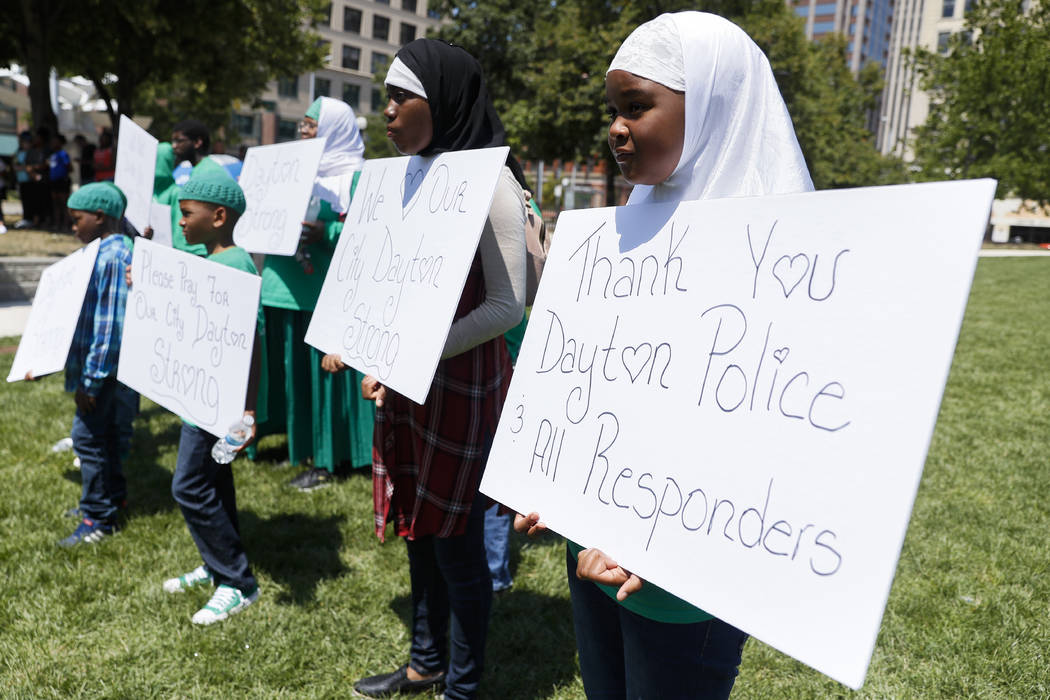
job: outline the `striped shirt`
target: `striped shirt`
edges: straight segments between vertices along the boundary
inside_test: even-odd
[[[82,390],[91,397],[97,395],[105,379],[116,375],[128,288],[125,279],[125,268],[132,263],[132,240],[122,235],[112,234],[102,239],[65,366],[65,390],[70,391]]]

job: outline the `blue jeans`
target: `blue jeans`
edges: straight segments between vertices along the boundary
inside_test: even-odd
[[[71,434],[74,450],[81,462],[82,490],[80,508],[85,517],[101,521],[112,522],[116,519],[118,507],[126,494],[126,483],[123,475],[119,445],[117,385],[116,379],[110,378],[104,381],[95,399],[95,406],[88,414],[76,409]]]
[[[122,459],[126,458],[130,451],[130,447],[133,434],[133,422],[139,412],[140,399],[139,394],[132,389],[118,382],[116,390],[116,398],[117,404],[116,415],[118,435],[118,445]]]
[[[182,423],[176,466],[172,484],[172,494],[182,512],[189,531],[197,546],[205,565],[212,574],[216,584],[227,584],[247,594],[257,586],[240,539],[235,490],[231,464],[220,465],[211,458],[210,451],[217,438],[202,429]]]
[[[588,700],[600,698],[658,698],[662,700],[724,699],[729,697],[737,675],[747,634],[718,619],[686,624],[662,623],[638,615],[624,608],[591,582],[578,579],[576,575],[576,559],[567,551],[568,576],[581,674]]]
[[[494,592],[505,590],[512,587],[513,581],[509,569],[509,540],[512,516],[509,512],[501,516],[497,514],[500,506],[497,504],[485,511],[484,540],[489,571],[492,579],[492,587]]]
[[[451,700],[467,700],[476,696],[483,668],[485,647],[492,596],[492,587],[485,555],[483,497],[476,495],[466,529],[463,535],[444,538],[429,536],[405,540],[408,552],[413,608],[413,634],[410,658],[411,667],[425,676],[445,669],[445,658],[449,658],[447,670],[445,697]]]

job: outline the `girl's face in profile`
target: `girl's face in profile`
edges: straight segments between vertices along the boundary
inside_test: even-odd
[[[399,152],[405,155],[415,155],[427,147],[433,138],[433,124],[427,100],[416,94],[392,85],[387,85],[388,103],[383,113],[387,120],[387,136]]]
[[[606,94],[609,114],[612,119],[608,134],[609,145],[625,179],[632,184],[656,185],[670,177],[680,160],[684,142],[685,102],[684,93],[677,92],[661,84],[622,70],[612,70],[606,76]]]

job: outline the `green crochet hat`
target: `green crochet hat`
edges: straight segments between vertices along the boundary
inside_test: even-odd
[[[322,101],[322,97],[318,97],[310,106],[304,116],[319,121]]]
[[[219,169],[210,169],[206,171],[199,171],[195,169],[188,181],[183,185],[179,194],[179,200],[189,200],[212,203],[226,207],[235,211],[239,214],[243,214],[246,208],[246,202],[242,189],[234,179],[223,170]]]
[[[69,209],[93,212],[100,210],[107,216],[118,219],[123,216],[127,203],[125,195],[117,186],[110,182],[100,182],[84,185],[70,195],[67,201],[67,205]]]

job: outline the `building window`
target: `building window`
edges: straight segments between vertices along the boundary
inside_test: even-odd
[[[360,35],[361,30],[362,14],[360,10],[347,7],[348,8],[344,8],[343,19],[343,31]]]
[[[816,5],[814,15],[830,14],[833,15],[836,10],[836,3],[825,3]]]
[[[374,74],[384,71],[388,64],[390,57],[386,54],[373,51],[371,59],[371,72]]]
[[[427,16],[432,19],[441,19],[442,15],[441,15],[440,11],[433,9],[428,8],[427,12]]]
[[[954,16],[955,0],[943,0],[942,17],[946,18],[950,18]]]
[[[416,37],[416,26],[408,23],[401,23],[400,28],[400,43],[403,45],[413,41]]]
[[[298,122],[295,120],[283,119],[279,119],[277,125],[276,142],[283,142],[295,140],[298,136]]]
[[[390,5],[390,0],[375,0],[376,4]]]
[[[361,49],[348,45],[344,45],[342,49],[342,67],[353,70],[359,70],[360,68]]]
[[[290,77],[286,78],[280,78],[278,81],[278,95],[281,97],[294,98],[298,98],[298,77]]]
[[[821,22],[815,22],[813,25],[813,31],[814,35],[831,32],[834,31],[834,21],[825,21]]]
[[[251,114],[244,115],[236,113],[232,115],[231,126],[235,132],[243,138],[253,139],[257,137],[256,130],[256,116]]]
[[[360,86],[356,84],[346,83],[343,86],[342,97],[343,101],[350,105],[357,112],[360,108]]]
[[[948,50],[948,45],[950,36],[950,32],[939,32],[937,39],[937,51],[941,54],[947,54]]]
[[[417,0],[402,0],[402,9],[407,12],[414,13],[417,11]]]
[[[798,6],[794,8],[795,15],[803,18],[808,17],[809,9],[809,5],[805,5],[801,6]]]
[[[965,0],[964,7],[964,12],[968,12],[972,9],[973,5],[973,0]]]
[[[330,96],[331,90],[331,83],[330,79],[324,78],[315,78],[314,85],[314,95],[315,99],[318,97],[325,97]]]
[[[378,15],[374,15],[372,33],[373,38],[385,41],[389,39],[390,22],[389,18]]]
[[[328,2],[324,14],[324,26],[331,26],[331,20],[332,2]]]
[[[372,110],[376,112],[381,112],[385,107],[386,101],[383,92],[377,87],[373,87],[371,91],[371,98]]]

